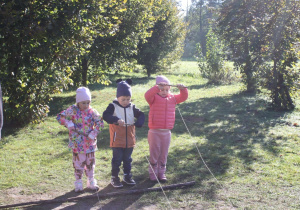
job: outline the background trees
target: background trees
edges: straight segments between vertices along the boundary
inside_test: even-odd
[[[272,100],[272,104],[274,108],[282,110],[289,110],[295,108],[290,94],[293,92],[295,83],[298,79],[299,71],[291,70],[291,67],[294,67],[298,59],[293,46],[299,42],[299,7],[299,1],[275,1],[268,1],[230,0],[223,3],[218,21],[218,31],[229,44],[232,51],[233,59],[236,65],[241,68],[245,78],[245,83],[247,86],[247,91],[254,92],[257,88],[257,84],[258,75],[263,76],[263,80],[267,81],[263,86],[268,88],[271,92],[270,96]],[[272,65],[268,65],[268,61],[272,61]]]
[[[58,92],[67,84],[70,82],[69,75],[71,71],[66,65],[68,57],[72,56],[75,43],[77,40],[81,40],[83,28],[78,25],[79,18],[87,13],[89,1],[81,1],[80,3],[75,1],[58,1],[54,0],[45,2],[24,0],[25,1],[2,1],[1,7],[0,20],[1,29],[0,34],[0,52],[2,56],[0,63],[1,72],[0,77],[3,81],[3,87],[5,98],[5,116],[7,121],[22,122],[26,122],[29,120],[37,121],[47,113],[48,109],[47,105],[50,99],[50,94]]]
[[[211,47],[211,43],[207,43],[207,33],[210,26],[219,36],[220,41],[215,42],[216,47],[223,41],[229,47],[230,51],[226,49],[218,51],[217,55],[223,55],[226,50],[225,58],[234,62],[236,68],[241,71],[243,80],[247,91],[252,93],[264,88],[268,89],[272,107],[278,110],[290,110],[294,108],[293,96],[299,89],[298,82],[300,72],[296,65],[299,58],[299,15],[300,11],[299,6],[299,1],[289,0],[228,0],[222,1],[194,0],[186,18],[189,24],[189,30],[185,44],[185,51],[184,56],[191,57],[196,55],[195,46],[199,43],[202,55],[207,55],[207,47]],[[217,69],[213,69],[209,71],[211,77]],[[200,62],[200,69],[202,66],[203,62]],[[216,77],[215,80],[221,79]],[[217,20],[216,23],[212,20]]]
[[[252,1],[246,0],[235,0],[233,1],[225,1],[221,7],[220,14],[218,20],[218,26],[217,30],[228,43],[231,49],[233,60],[236,66],[241,69],[244,77],[244,81],[247,87],[247,92],[255,92],[257,87],[256,86],[255,75],[257,72],[257,68],[262,62],[261,56],[259,52],[259,48],[261,47],[261,37],[258,31],[258,27],[261,22],[256,20],[263,16],[265,3],[263,1],[257,0]]]
[[[164,69],[181,56],[183,42],[186,35],[185,44],[185,57],[193,57],[197,52],[196,43],[200,43],[201,54],[220,56],[221,61],[228,57],[241,70],[247,90],[252,93],[261,88],[268,88],[273,108],[281,110],[294,109],[293,94],[298,90],[299,70],[295,66],[299,58],[299,1],[287,0],[194,0],[186,18],[186,23],[179,15],[175,0],[168,1],[154,0],[124,0],[120,1],[112,0],[72,0],[60,1],[56,0],[42,1],[33,0],[15,1],[3,0],[1,4],[0,17],[0,52],[2,56],[0,60],[0,75],[4,96],[5,121],[20,124],[32,121],[37,122],[45,117],[48,111],[48,104],[51,99],[51,94],[57,93],[71,85],[79,86],[97,82],[108,84],[107,75],[112,72],[129,71],[134,69],[135,64],[141,64],[147,71],[148,77],[159,69]],[[206,33],[212,28],[211,35],[217,32],[220,37],[214,38]],[[225,46],[219,47],[220,39],[224,39]],[[211,38],[215,42],[207,41],[207,37]],[[225,48],[228,44],[230,51]],[[186,24],[189,24],[187,33]]]
[[[183,58],[191,58],[198,53],[197,50],[197,43],[200,43],[203,56],[206,54],[206,36],[210,28],[215,28],[214,25],[217,18],[217,10],[221,7],[222,0],[192,0],[192,4],[188,10],[187,17],[186,15],[185,19],[188,24],[188,29],[185,41],[184,51]]]
[[[271,91],[270,96],[272,100],[272,107],[279,110],[292,110],[295,106],[291,96],[298,90],[296,84],[299,79],[299,69],[294,68],[299,58],[299,49],[295,49],[298,44],[299,46],[300,36],[300,1],[283,0],[275,1],[276,0],[266,2],[265,25],[261,33],[264,38],[264,43],[263,48],[268,50],[264,52],[272,61],[272,65],[269,66],[268,70],[268,76],[264,78],[269,82],[267,88]]]
[[[180,58],[183,52],[183,44],[185,37],[185,25],[182,19],[179,15],[179,12],[175,2],[171,1],[164,1],[163,6],[162,4],[158,11],[157,10],[158,14],[161,14],[153,27],[147,30],[152,34],[145,40],[147,41],[141,40],[138,46],[138,52],[136,57],[139,64],[143,65],[146,69],[148,77],[153,74],[159,69],[163,69],[173,63]]]
[[[152,34],[151,30],[158,19],[162,20],[166,17],[165,13],[161,15],[161,0],[140,1],[136,0],[125,0],[119,1],[113,0],[71,0],[61,1],[55,0],[43,1],[33,0],[15,1],[3,0],[1,4],[0,17],[0,52],[2,56],[0,63],[0,76],[4,93],[5,121],[20,124],[33,121],[37,122],[45,117],[49,109],[48,104],[51,99],[51,94],[60,92],[70,84],[81,85],[86,85],[90,82],[96,82],[109,83],[105,76],[112,71],[121,71],[133,69],[134,59],[138,52],[138,43],[144,43]],[[181,20],[176,17],[175,7],[171,4],[165,4],[163,8],[170,13],[168,23],[168,33],[160,34],[165,43],[170,44],[165,41],[172,38],[171,33],[176,34],[178,28],[176,22]],[[160,54],[159,61],[165,59],[167,55],[175,55],[170,50],[181,52],[175,48],[180,45],[177,34],[177,39],[173,39],[172,47],[164,49],[164,53]],[[172,27],[176,27],[173,31]]]

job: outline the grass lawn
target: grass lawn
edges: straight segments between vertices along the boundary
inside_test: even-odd
[[[261,94],[255,95],[243,93],[243,85],[239,83],[219,86],[207,85],[206,80],[200,78],[196,62],[192,61],[182,61],[172,67],[169,72],[164,73],[173,84],[182,83],[189,87],[189,97],[187,101],[177,106],[175,127],[172,131],[172,139],[168,157],[167,172],[168,182],[161,185],[167,185],[192,181],[197,183],[192,187],[162,192],[155,192],[98,199],[97,198],[65,203],[61,202],[53,204],[32,206],[25,209],[167,209],[300,209],[300,135],[299,131],[300,119],[300,100],[297,98],[297,108],[292,112],[276,112],[267,110],[267,97]],[[74,173],[72,165],[72,155],[67,148],[68,138],[68,130],[56,122],[56,114],[75,102],[75,91],[67,91],[55,96],[50,106],[50,112],[45,122],[37,125],[29,125],[23,128],[4,128],[0,145],[0,206],[17,203],[50,199],[64,199],[76,196],[90,195],[94,193],[87,190],[82,194],[74,194]],[[96,153],[96,178],[100,187],[99,194],[111,192],[156,187],[160,185],[149,181],[147,171],[148,163],[147,120],[145,126],[137,130],[137,145],[133,153],[133,174],[137,185],[133,187],[125,187],[121,189],[114,189],[110,185],[112,151],[109,147],[109,133],[107,124],[98,137],[98,145],[99,149]],[[143,74],[136,72],[132,76],[125,74],[111,77],[112,82],[119,78],[132,78],[133,103],[147,115],[149,108],[144,98],[144,94],[155,82],[155,76],[148,78]],[[114,82],[111,86],[93,85],[88,86],[92,92],[92,106],[101,113],[116,96],[116,86]],[[179,91],[175,88],[171,88],[174,93]],[[26,208],[22,206],[18,209]]]

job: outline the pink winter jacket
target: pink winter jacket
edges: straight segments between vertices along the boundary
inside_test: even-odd
[[[174,96],[171,92],[167,97],[164,98],[157,94],[157,93],[161,92],[156,84],[155,86],[149,89],[145,94],[145,98],[149,105],[150,105],[150,109],[148,118],[148,127],[151,129],[173,129],[175,120],[175,114],[176,104],[178,104],[185,101],[188,97],[188,92],[187,88],[180,90],[180,94]]]

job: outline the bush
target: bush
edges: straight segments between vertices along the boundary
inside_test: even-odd
[[[225,54],[225,45],[219,40],[214,32],[210,29],[207,35],[206,52],[206,56],[203,55],[200,43],[197,46],[197,51],[198,55],[197,59],[200,72],[202,77],[208,79],[209,83],[218,84],[231,83],[232,81],[236,81],[238,77],[237,77],[236,73],[233,69],[229,64],[229,62],[226,62],[224,58]]]

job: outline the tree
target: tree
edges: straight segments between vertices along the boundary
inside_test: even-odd
[[[295,83],[299,77],[299,69],[293,68],[298,60],[297,53],[294,46],[299,42],[299,1],[283,0],[250,0],[229,0],[224,2],[221,10],[220,17],[218,20],[219,32],[229,43],[233,53],[235,64],[241,68],[245,76],[245,82],[247,86],[247,90],[253,92],[256,88],[258,75],[260,76],[260,80],[265,81],[262,84],[270,90],[273,107],[278,110],[290,110],[294,108],[294,104],[291,95],[295,89]],[[271,60],[273,63],[271,66],[266,63]]]
[[[91,53],[92,65],[95,67],[98,75],[102,68],[102,70],[118,72],[123,70],[125,71],[129,71],[133,69],[136,63],[135,58],[138,52],[138,44],[141,42],[145,42],[147,38],[151,36],[151,32],[149,32],[149,28],[152,28],[159,17],[158,12],[161,5],[161,1],[157,0],[147,0],[143,1],[135,0],[131,0],[126,3],[126,11],[118,15],[118,17],[121,21],[121,22],[117,31],[114,35],[102,37],[100,36],[96,38],[94,44],[91,49]]]
[[[107,5],[112,5],[105,0],[100,1],[90,0],[75,1],[71,0],[62,1],[56,0],[43,1],[31,0],[15,1],[5,0],[1,2],[0,21],[0,52],[2,56],[0,63],[1,70],[0,75],[2,81],[5,100],[5,112],[6,122],[14,122],[17,124],[23,124],[30,121],[37,122],[45,117],[49,109],[48,104],[51,99],[51,94],[60,92],[68,84],[72,82],[69,78],[72,72],[70,67],[67,66],[68,62],[75,62],[74,57],[81,53],[81,49],[76,48],[82,44],[80,43],[91,39],[97,28],[100,32],[109,31],[113,24],[106,20],[105,16],[90,11],[98,7],[98,11]],[[98,24],[98,28],[87,23],[92,23],[96,19],[102,20],[103,25]]]
[[[206,53],[204,56],[202,53],[201,45],[202,44],[198,43],[198,64],[201,74],[202,77],[208,79],[209,84],[210,83],[217,84],[229,82],[230,78],[230,74],[231,73],[226,70],[224,57],[225,51],[225,47],[224,42],[219,39],[212,29],[210,29],[207,35],[206,49]]]
[[[255,92],[257,88],[257,83],[255,75],[257,71],[258,66],[263,62],[258,53],[261,46],[260,39],[260,35],[256,28],[258,23],[256,20],[263,16],[264,10],[266,6],[263,1],[259,0],[226,0],[223,4],[220,11],[220,15],[218,19],[218,31],[221,36],[227,41],[232,51],[233,59],[237,67],[241,69],[244,77],[244,81],[247,87],[247,92]]]
[[[202,54],[205,55],[206,53],[206,36],[210,28],[215,28],[214,24],[217,17],[217,11],[221,5],[222,0],[193,0],[186,17],[186,21],[188,24],[188,28],[186,37],[185,41],[184,52],[183,57],[188,58],[194,57],[197,53],[197,43],[201,43]]]
[[[299,44],[300,30],[300,25],[299,21],[300,17],[300,5],[299,1],[282,0],[274,1],[268,1],[266,5],[267,9],[264,16],[261,20],[264,21],[265,26],[262,31],[264,43],[263,47],[264,51],[271,59],[273,63],[265,73],[267,73],[265,85],[271,92],[272,107],[277,110],[292,110],[295,106],[294,102],[291,95],[296,92],[299,87],[297,89],[296,83],[299,79],[300,70],[296,68],[296,64],[299,58],[299,48],[297,52],[296,46]]]
[[[126,0],[122,1],[93,1],[89,6],[88,15],[83,16],[80,20],[80,23],[85,30],[88,36],[78,41],[78,45],[76,46],[77,54],[75,58],[70,59],[69,65],[70,65],[73,71],[72,78],[76,86],[81,86],[79,85],[87,86],[88,83],[93,82],[99,82],[107,84],[107,82],[104,75],[107,69],[103,68],[98,71],[96,70],[100,69],[94,64],[98,61],[103,57],[108,57],[109,53],[108,51],[101,57],[96,57],[95,54],[99,51],[105,50],[99,46],[97,40],[115,36],[118,32],[120,27],[122,14],[126,12]],[[94,68],[90,68],[91,65]]]
[[[176,60],[181,57],[183,50],[183,44],[185,37],[186,32],[185,29],[185,25],[182,19],[179,15],[179,12],[175,2],[171,1],[165,1],[160,10],[155,12],[160,15],[158,20],[155,24],[153,28],[148,29],[149,33],[151,33],[151,37],[148,37],[145,43],[142,39],[138,46],[138,53],[136,57],[139,64],[144,65],[145,69],[146,67],[148,77],[152,74],[154,74],[158,69],[162,69],[169,65]]]

